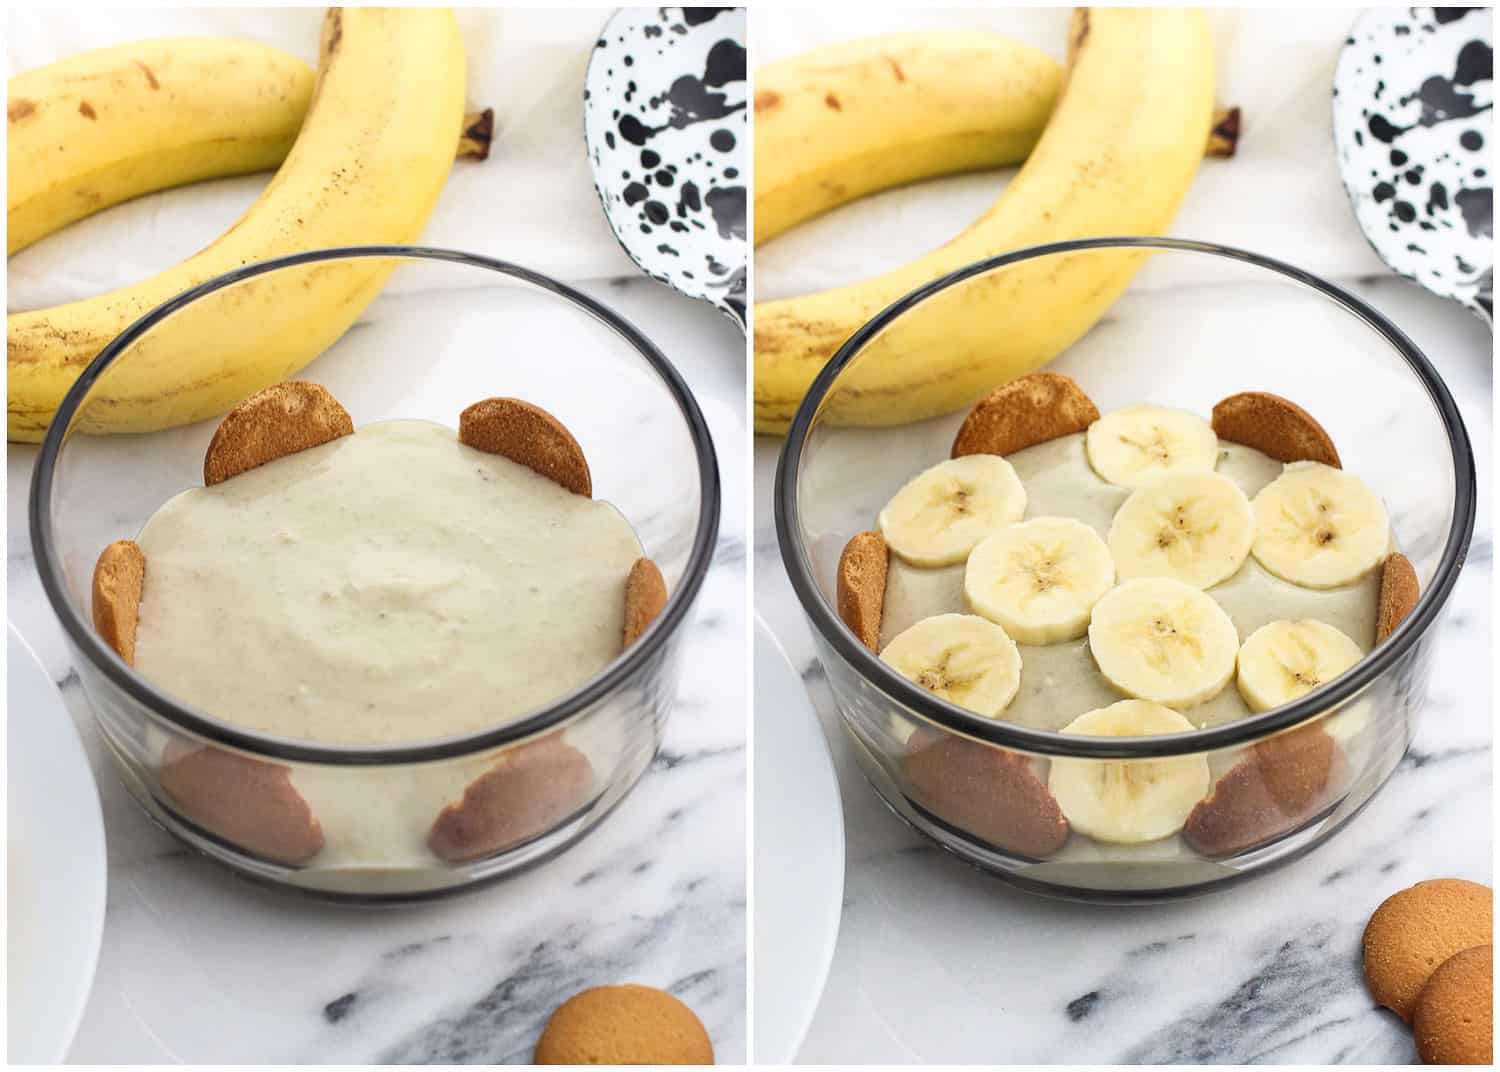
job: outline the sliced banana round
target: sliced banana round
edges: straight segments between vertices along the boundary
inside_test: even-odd
[[[881,659],[912,681],[945,700],[986,717],[995,717],[1012,702],[1020,686],[1021,659],[1018,647],[1000,626],[976,615],[949,613],[922,619],[893,638],[880,654]]]
[[[963,562],[980,539],[1022,518],[1027,494],[1011,464],[997,455],[976,454],[944,461],[920,473],[898,491],[879,514],[878,525],[891,551],[913,566],[938,567]]]
[[[1213,470],[1217,464],[1219,452],[1218,438],[1208,421],[1192,413],[1170,408],[1141,404],[1110,412],[1091,424],[1086,433],[1086,452],[1090,465],[1099,476],[1110,483],[1129,488],[1138,488],[1175,473]]]
[[[1094,604],[1114,585],[1115,567],[1105,543],[1091,526],[1070,518],[1044,517],[1013,524],[981,541],[969,555],[964,578],[964,595],[970,610],[998,624],[1020,644],[1045,645],[1078,638],[1086,633]]]
[[[1048,787],[1073,828],[1097,840],[1125,844],[1148,842],[1171,836],[1181,829],[1194,806],[1208,793],[1211,773],[1205,755],[1193,754],[1146,760],[1096,760],[1062,757],[1052,759]],[[1061,733],[1094,736],[1144,736],[1192,731],[1195,727],[1184,716],[1160,704],[1139,700],[1126,700],[1084,714],[1062,729]]]
[[[1378,566],[1390,549],[1390,522],[1383,502],[1360,479],[1342,470],[1311,461],[1288,464],[1281,475],[1258,493],[1252,503],[1257,529],[1251,552],[1267,570],[1293,584],[1319,589],[1338,587],[1359,580]]]
[[[1319,723],[1325,732],[1344,748],[1346,755],[1352,756],[1354,750],[1360,746],[1360,739],[1372,723],[1372,705],[1368,699],[1361,698],[1346,705],[1335,713],[1322,719]],[[1382,735],[1394,736],[1405,732],[1399,729],[1392,730],[1385,724],[1381,724]]]
[[[1191,472],[1173,474],[1132,492],[1116,513],[1108,533],[1108,546],[1121,578],[1170,577],[1204,590],[1236,574],[1248,556],[1255,536],[1255,521],[1250,501],[1232,480],[1215,472]]]
[[[1225,611],[1209,596],[1187,584],[1168,578],[1140,578],[1126,581],[1106,594],[1095,606],[1088,633],[1090,649],[1099,669],[1115,688],[1132,697],[1178,708],[1193,707],[1218,695],[1233,677],[1239,645],[1237,631]]]
[[[1360,661],[1364,653],[1354,640],[1332,625],[1312,619],[1274,621],[1256,630],[1245,642],[1238,654],[1237,688],[1253,712],[1265,711],[1296,699],[1346,671]]]

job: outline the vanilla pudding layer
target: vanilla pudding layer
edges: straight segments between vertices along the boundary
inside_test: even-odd
[[[1251,555],[1235,575],[1207,590],[1235,624],[1241,643],[1258,628],[1275,620],[1313,618],[1342,630],[1367,654],[1374,644],[1380,580],[1379,569],[1351,585],[1325,590],[1304,589],[1271,575]],[[1022,671],[1019,693],[999,718],[1027,727],[1057,731],[1085,712],[1111,704],[1123,698],[1095,666],[1086,637],[1047,646],[1021,645]],[[1007,457],[1027,492],[1025,519],[1047,516],[1070,517],[1090,525],[1105,539],[1115,513],[1131,492],[1100,479],[1087,460],[1084,435],[1080,432],[1027,448]],[[943,613],[968,613],[963,593],[964,563],[942,568],[915,568],[891,555],[881,622],[880,651],[901,632],[924,618]],[[1254,449],[1221,441],[1217,472],[1230,479],[1250,498],[1282,473],[1282,463]],[[1232,680],[1216,698],[1182,712],[1198,728],[1224,724],[1252,714]]]
[[[185,491],[162,506],[137,537],[148,564],[134,658],[137,671],[169,694],[242,728],[321,744],[380,745],[421,741],[495,727],[554,701],[604,669],[621,652],[626,576],[643,550],[629,523],[610,504],[574,494],[510,459],[469,448],[448,427],[419,420],[371,424],[333,442],[276,460],[219,484]],[[451,799],[451,773],[427,794]]]

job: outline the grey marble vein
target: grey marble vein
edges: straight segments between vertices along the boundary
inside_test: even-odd
[[[573,923],[533,942],[508,961],[505,976],[496,980],[478,997],[453,1012],[414,1031],[378,1055],[380,1063],[528,1063],[542,1025],[553,1010],[568,997],[599,979],[629,980],[631,965],[668,942],[721,939],[724,922],[717,910],[704,911],[703,903],[727,893],[710,880],[695,886],[682,882],[677,891],[683,898],[658,914],[634,917],[604,929],[584,922]],[[722,968],[703,969],[673,980],[665,987],[700,1009],[718,1008],[726,996],[737,991],[737,984],[721,977],[744,967],[739,959]],[[380,975],[368,983],[372,997],[365,1009],[359,989],[334,1000],[349,1003],[347,1029],[358,1030],[360,1015],[378,1016],[383,989]]]
[[[1205,982],[1209,986],[1234,985],[1213,1000],[1188,1011],[1168,1028],[1162,1029],[1128,1049],[1122,1059],[1125,1063],[1258,1064],[1319,1034],[1348,1029],[1359,1016],[1329,1008],[1330,997],[1359,987],[1357,959],[1350,954],[1347,930],[1325,920],[1259,951],[1247,975]],[[1412,1050],[1410,1041],[1393,1035],[1392,1059],[1409,1060]]]

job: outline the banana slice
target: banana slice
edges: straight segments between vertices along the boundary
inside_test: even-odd
[[[1086,451],[1090,465],[1101,478],[1113,484],[1133,489],[1142,487],[1168,475],[1185,472],[1212,471],[1218,462],[1219,441],[1208,421],[1185,411],[1143,404],[1120,409],[1105,415],[1091,425],[1086,434]]]
[[[964,577],[965,600],[972,611],[1000,625],[1013,638],[1022,644],[1046,645],[1084,636],[1095,604],[1113,585],[1116,571],[1107,546],[1092,527],[1070,518],[1044,517],[1017,523],[981,541],[969,556]]]
[[[1253,712],[1265,711],[1289,702],[1341,674],[1361,660],[1363,652],[1357,643],[1337,628],[1313,619],[1273,621],[1252,633],[1238,653],[1237,688]]]
[[[1183,582],[1167,578],[1139,578],[1125,582],[1106,594],[1095,606],[1088,633],[1091,652],[1101,672],[1117,689],[1129,696],[1178,708],[1187,708],[1205,702],[1220,693],[1233,676],[1240,641],[1232,621],[1212,598]]]
[[[1073,828],[1100,841],[1129,845],[1169,837],[1181,829],[1194,806],[1209,792],[1210,772],[1205,755],[1192,754],[1149,760],[1091,760],[1061,757],[1052,759],[1048,787]],[[1192,731],[1195,727],[1184,716],[1160,704],[1138,700],[1126,700],[1084,714],[1063,728],[1062,733],[1095,736],[1142,736]]]
[[[877,523],[891,551],[910,564],[921,567],[939,567],[963,562],[981,539],[1023,517],[1027,495],[1012,465],[1000,456],[979,454],[944,461],[920,473],[899,490],[881,512]]]
[[[1353,759],[1361,744],[1360,739],[1372,723],[1372,707],[1370,701],[1362,698],[1346,705],[1337,712],[1323,719],[1320,724],[1324,732],[1343,748],[1346,755]],[[1381,730],[1386,731],[1386,727],[1382,725]]]
[[[907,678],[947,701],[987,717],[994,717],[1013,701],[1020,685],[1021,657],[1016,644],[1001,627],[979,616],[949,613],[923,619],[893,638],[879,657]]]
[[[1249,555],[1255,535],[1255,521],[1250,502],[1235,482],[1215,472],[1186,472],[1170,475],[1133,492],[1116,512],[1108,534],[1108,546],[1121,578],[1169,577],[1205,590],[1235,574]]]
[[[1364,577],[1380,564],[1390,549],[1390,523],[1384,504],[1361,480],[1345,471],[1314,462],[1287,464],[1281,476],[1260,490],[1252,504],[1257,529],[1251,552],[1268,571],[1294,584],[1317,589],[1339,587]]]

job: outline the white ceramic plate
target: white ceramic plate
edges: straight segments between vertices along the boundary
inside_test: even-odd
[[[837,781],[822,730],[803,683],[766,624],[757,615],[754,652],[755,746],[755,831],[754,910],[755,948],[754,1061],[780,1065],[793,1061],[817,1008],[834,950],[842,907],[844,866],[843,818]]]
[[[83,1013],[99,953],[105,909],[106,875],[105,841],[98,796],[87,759],[73,723],[52,680],[12,625],[8,627],[8,678],[8,1056],[11,1063],[59,1063],[64,1058]]]

